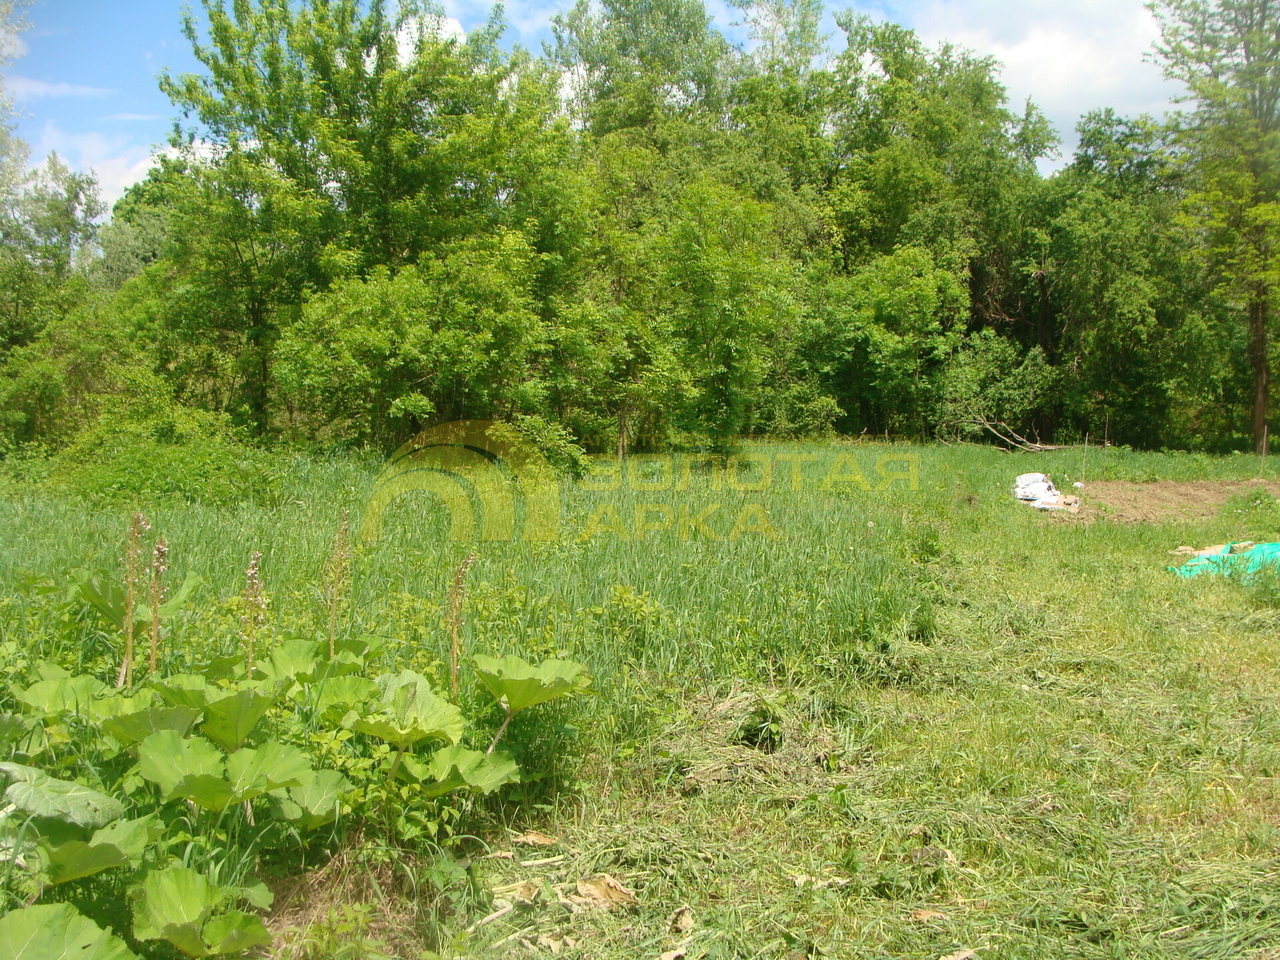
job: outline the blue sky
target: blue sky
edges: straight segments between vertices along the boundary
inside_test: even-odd
[[[54,150],[75,168],[97,172],[105,199],[113,202],[128,184],[144,176],[155,148],[165,142],[177,114],[158,88],[156,78],[162,68],[183,72],[199,69],[180,30],[181,0],[33,0],[26,14],[30,29],[22,36],[18,59],[5,71],[5,83],[19,110],[18,132],[31,145],[33,162]],[[948,39],[1005,62],[1004,80],[1016,106],[1030,96],[1048,113],[1070,150],[1073,125],[1081,112],[1108,105],[1126,114],[1163,111],[1176,91],[1144,57],[1156,36],[1154,21],[1138,0],[828,0],[829,9],[851,7],[910,26],[930,43]],[[573,0],[507,0],[508,41],[536,49],[549,37],[549,18]],[[444,0],[445,12],[468,30],[487,19],[490,4],[476,0]],[[708,9],[732,37],[732,14],[723,0],[708,0]]]

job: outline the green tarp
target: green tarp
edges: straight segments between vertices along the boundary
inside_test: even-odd
[[[1225,574],[1249,576],[1263,569],[1275,566],[1280,567],[1280,543],[1257,543],[1250,547],[1233,553],[1232,544],[1227,544],[1220,552],[1206,556],[1195,557],[1183,566],[1173,569],[1180,577],[1191,577],[1207,574]]]

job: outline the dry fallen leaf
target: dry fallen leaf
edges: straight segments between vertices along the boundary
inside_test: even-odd
[[[532,904],[540,895],[542,891],[541,885],[535,881],[527,880],[512,886],[509,892],[513,901],[520,905]]]
[[[576,882],[577,895],[570,895],[566,898],[577,911],[594,909],[609,910],[617,907],[633,905],[636,901],[635,893],[608,874],[598,874],[593,877]]]
[[[530,830],[514,838],[510,841],[515,844],[521,844],[540,847],[547,847],[556,845],[559,841],[558,838],[554,837],[535,831]]]
[[[817,878],[806,875],[793,875],[792,879],[797,888],[803,888],[806,884],[810,885],[815,889],[840,888],[846,887],[852,884],[853,880],[849,878],[837,877]]]
[[[913,909],[910,913],[911,919],[918,921],[925,922],[937,919],[947,919],[946,915],[938,911],[927,909]]]
[[[940,958],[938,960],[971,960],[971,958],[976,958],[977,954],[973,949],[964,949]]]
[[[576,944],[575,940],[562,934],[546,935],[539,935],[536,942],[537,946],[546,948],[554,955],[559,955],[563,949],[567,948],[572,949]]]
[[[691,908],[686,905],[679,908],[673,913],[669,921],[669,932],[672,934],[682,934],[692,930],[695,925],[695,919]]]
[[[686,956],[686,951],[682,948],[677,948],[677,949],[665,952],[660,955],[658,960],[683,960]]]

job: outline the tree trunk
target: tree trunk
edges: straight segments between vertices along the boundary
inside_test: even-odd
[[[1249,357],[1253,375],[1253,392],[1251,428],[1255,451],[1258,455],[1266,455],[1268,444],[1267,416],[1268,410],[1270,373],[1268,351],[1267,310],[1267,289],[1254,291],[1248,306],[1249,322]]]

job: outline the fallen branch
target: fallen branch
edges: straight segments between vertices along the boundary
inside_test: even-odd
[[[1006,424],[999,421],[993,422],[981,417],[971,417],[967,422],[981,427],[1009,446],[1028,452],[1049,452],[1066,449],[1073,445],[1054,445],[1038,443],[1021,436]]]

